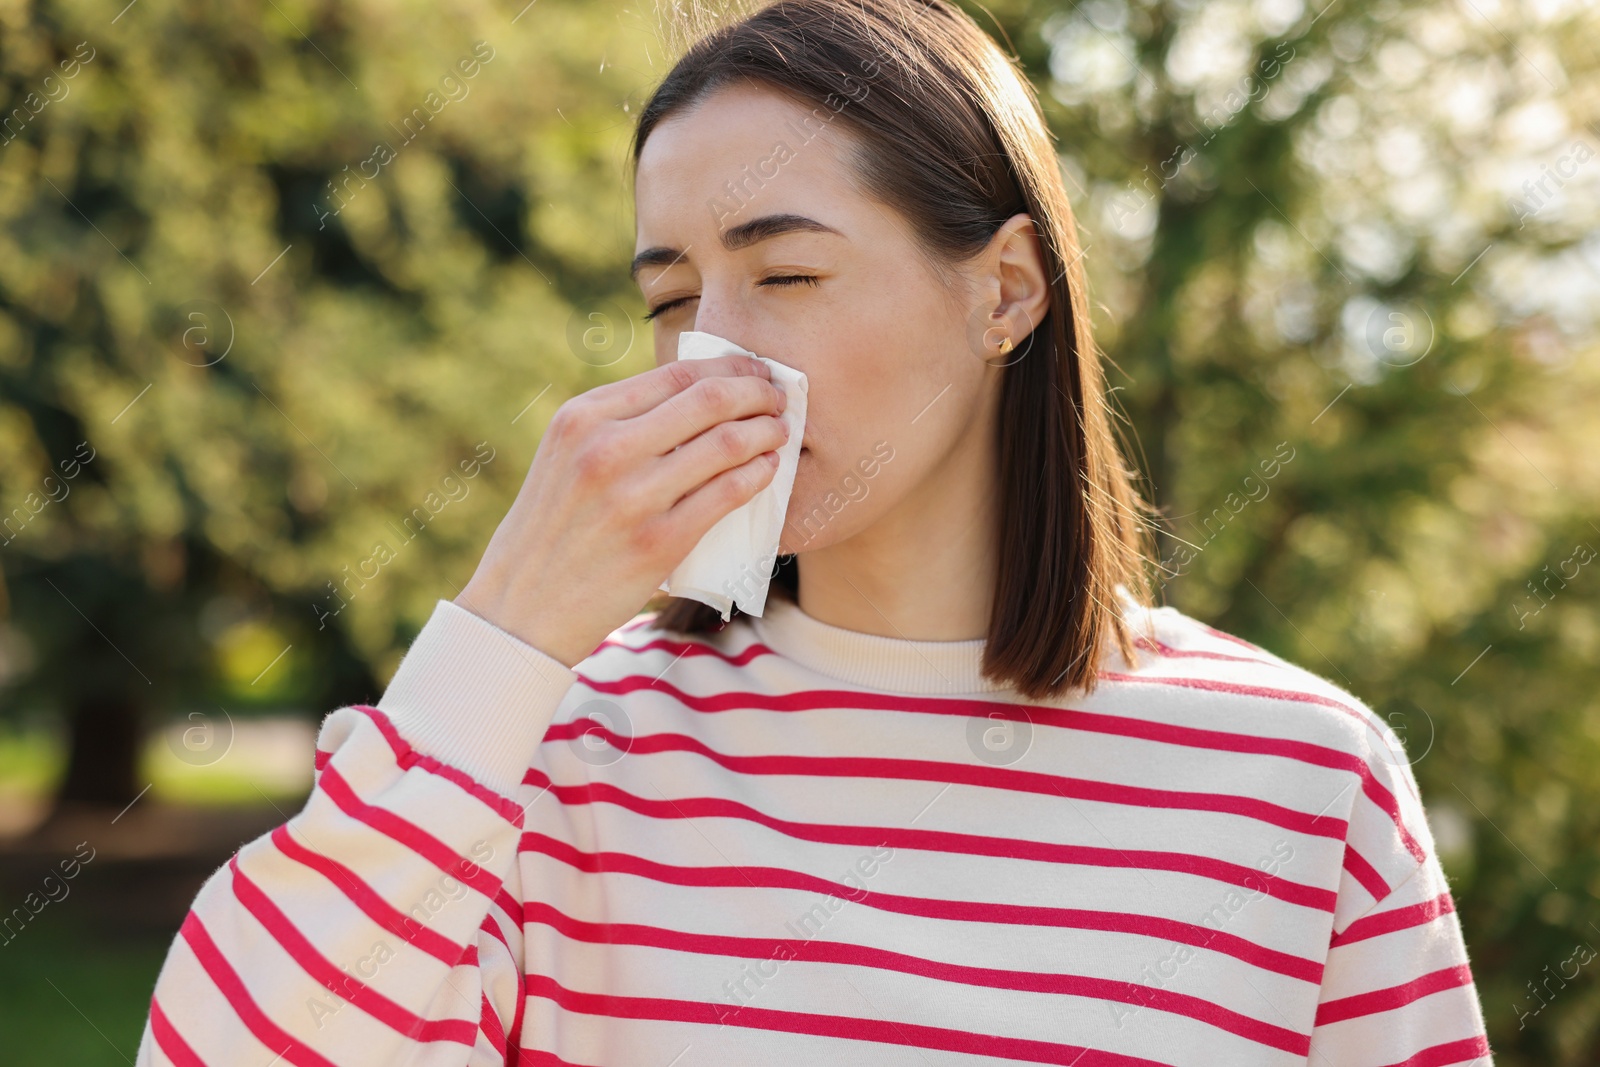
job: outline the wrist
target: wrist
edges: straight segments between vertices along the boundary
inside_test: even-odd
[[[452,601],[459,606],[570,669],[582,660],[590,650],[573,648],[570,641],[563,640],[563,628],[545,626],[537,619],[512,609],[513,598],[506,596],[504,583],[481,581],[476,574]]]

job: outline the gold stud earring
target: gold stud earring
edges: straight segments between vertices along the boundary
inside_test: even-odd
[[[1003,356],[1009,353],[1014,346],[1011,339],[1008,335],[1000,342],[999,349],[999,354]]]

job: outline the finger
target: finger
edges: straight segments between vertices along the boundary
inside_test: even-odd
[[[760,453],[741,464],[716,475],[686,495],[667,512],[663,518],[670,536],[694,543],[720,519],[750,500],[771,482],[779,467],[777,453],[769,451]]]
[[[725,472],[737,469],[763,453],[779,449],[787,440],[786,424],[779,418],[769,414],[722,422],[685,443],[678,449],[662,457],[653,466],[652,481],[660,495],[652,502],[661,510],[669,508],[697,489]]]
[[[755,357],[735,354],[706,359],[674,361],[623,380],[591,390],[583,396],[603,418],[621,421],[637,417],[692,388],[697,383],[709,377],[741,377],[771,380],[771,369]]]
[[[632,449],[642,454],[664,456],[722,424],[734,421],[781,414],[788,401],[782,387],[762,378],[710,376],[699,380],[689,389],[670,397],[650,411],[620,424],[617,428]]]

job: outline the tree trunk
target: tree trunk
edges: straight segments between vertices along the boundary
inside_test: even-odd
[[[69,741],[66,771],[55,797],[57,811],[66,805],[94,805],[121,808],[132,802],[144,785],[137,781],[142,711],[137,701],[126,692],[83,693],[75,698],[68,715]]]

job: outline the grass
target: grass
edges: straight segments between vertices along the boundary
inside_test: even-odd
[[[122,1067],[134,1063],[154,984],[171,939],[120,943],[93,939],[68,919],[50,915],[48,909],[9,942],[0,943],[0,1034],[5,1036],[0,1058],[9,1067],[57,1067],[63,1063],[83,1067]]]
[[[0,937],[0,1063],[7,1067],[130,1067],[134,1063],[157,976],[176,929],[163,936],[97,938],[93,930],[106,924],[85,925],[83,911],[52,903],[8,941]],[[210,761],[187,751],[179,741],[187,721],[150,733],[139,756],[139,781],[150,783],[150,797],[169,802],[210,806],[261,805],[266,799],[285,808],[299,806],[310,783],[314,738],[306,724],[241,719],[225,723],[227,745]],[[0,726],[0,807],[14,814],[12,833],[32,821],[25,814],[41,807],[65,769],[61,735],[37,725]],[[19,901],[0,900],[7,910]]]

